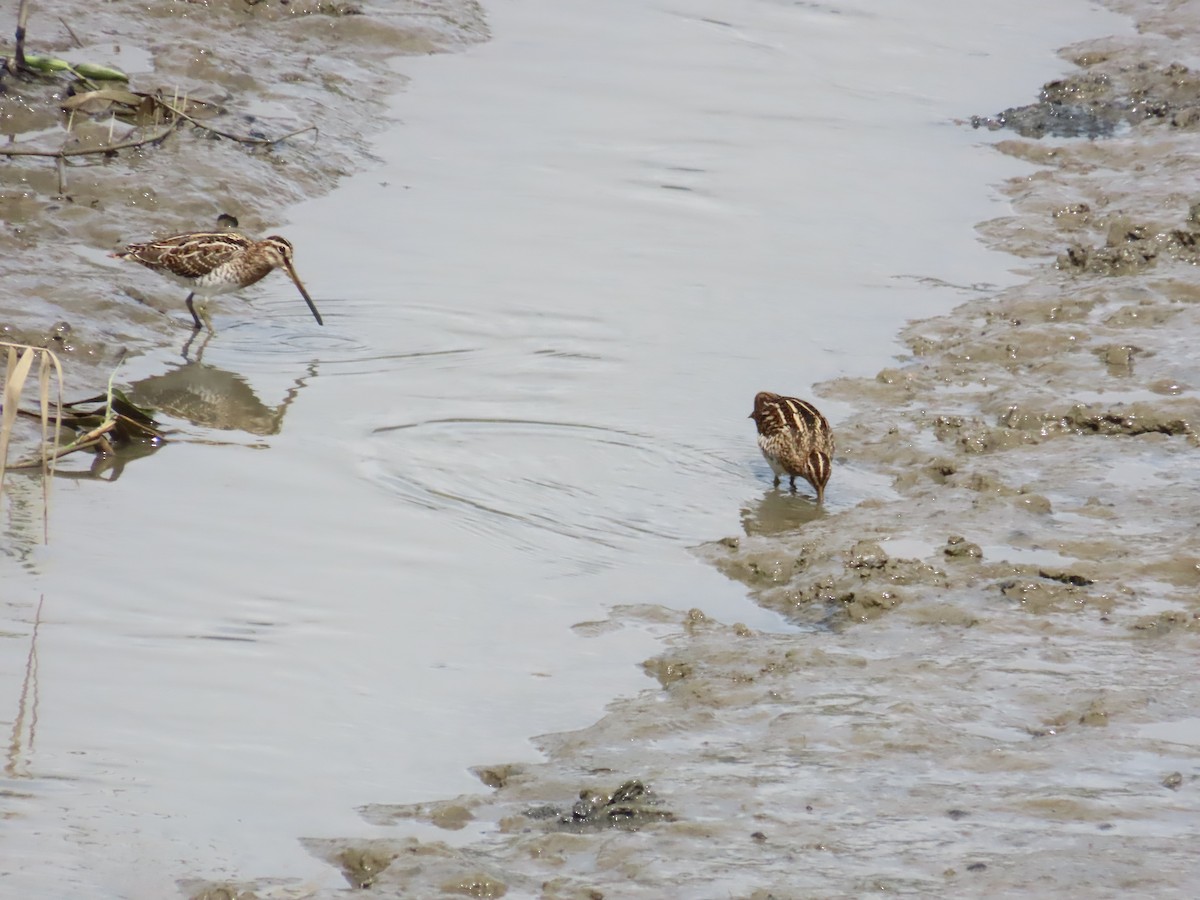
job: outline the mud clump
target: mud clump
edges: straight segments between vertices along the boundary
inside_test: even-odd
[[[1194,265],[1200,262],[1200,231],[1194,227],[1196,203],[1189,209],[1189,218],[1187,226],[1158,228],[1146,223],[1134,223],[1121,216],[1110,223],[1104,245],[1090,246],[1073,242],[1056,260],[1058,269],[1078,274],[1083,273],[1115,277],[1135,274],[1153,266],[1161,259],[1177,260]]]
[[[498,789],[505,787],[511,778],[521,775],[524,771],[524,767],[512,764],[476,767],[472,771],[480,780],[484,784],[489,788]]]
[[[500,898],[508,893],[511,884],[496,872],[458,850],[439,842],[424,842],[411,838],[402,840],[373,839],[369,840],[308,839],[303,842],[310,852],[340,869],[353,890],[369,891],[371,896],[393,897],[449,895],[482,898]],[[422,886],[416,895],[411,892],[416,884]],[[311,891],[296,896],[314,896]],[[331,895],[323,891],[320,896]]]
[[[943,555],[949,558],[966,559],[980,559],[983,555],[982,548],[977,544],[967,541],[961,536],[950,536],[943,550]]]
[[[676,682],[684,680],[692,674],[692,668],[688,663],[663,657],[657,657],[643,664],[643,668],[650,676],[654,678],[665,688]]]
[[[1194,129],[1200,125],[1200,75],[1178,62],[1156,67],[1147,63],[1125,64],[1113,59],[1099,59],[1080,56],[1080,65],[1091,64],[1089,70],[1045,83],[1035,103],[1010,108],[991,116],[972,116],[970,122],[975,128],[1010,129],[1025,137],[1105,138],[1143,122],[1155,122],[1179,129]]]
[[[936,584],[943,573],[931,565],[917,560],[891,558],[877,541],[859,540],[850,548],[840,551],[824,543],[808,543],[781,559],[731,548],[728,542],[716,542],[709,558],[726,575],[755,589],[759,604],[779,612],[795,622],[840,629],[847,621],[869,621],[898,608],[904,601],[903,586]],[[781,589],[770,589],[760,576],[765,569],[773,572],[768,584],[783,585]],[[735,552],[718,553],[718,548]]]
[[[1161,636],[1173,633],[1189,631],[1193,633],[1200,631],[1200,614],[1183,612],[1178,610],[1170,610],[1158,614],[1140,617],[1129,626],[1136,631],[1156,636]]]
[[[527,817],[537,820],[546,820],[549,827],[566,832],[579,834],[595,832],[614,828],[636,832],[649,823],[675,821],[675,815],[661,806],[661,801],[641,781],[634,779],[625,782],[613,791],[608,792],[586,789],[580,791],[579,798],[567,813],[553,806],[536,807],[526,811]]]
[[[251,889],[241,889],[230,885],[223,884],[219,885],[209,885],[198,889],[188,894],[189,900],[258,900],[259,895]]]
[[[440,887],[442,893],[477,898],[496,898],[503,897],[507,892],[507,886],[502,882],[485,874],[473,874],[445,882]]]
[[[1178,404],[1162,403],[1135,403],[1127,405],[1118,404],[1106,409],[1089,404],[1073,404],[1068,409],[1039,411],[1015,404],[998,419],[999,428],[1025,434],[1016,440],[1016,444],[1049,437],[1073,435],[1133,436],[1155,434],[1170,436],[1189,436],[1193,434],[1192,421],[1200,421],[1200,402],[1186,401]],[[987,434],[987,428],[976,423],[975,429],[982,432],[969,438],[959,437],[965,449],[982,452],[1014,445],[1013,441]],[[946,422],[938,437],[946,439],[965,426],[956,422],[957,429]]]
[[[337,857],[338,865],[346,879],[353,888],[362,889],[371,887],[380,873],[387,869],[397,856],[393,853],[380,852],[368,847],[353,847],[341,851]]]
[[[1126,410],[1113,410],[1097,412],[1084,405],[1076,405],[1062,417],[1067,426],[1085,434],[1128,435],[1161,434],[1171,436],[1191,435],[1192,431],[1189,419],[1195,419],[1194,415],[1184,418],[1176,415],[1169,409],[1135,405]]]

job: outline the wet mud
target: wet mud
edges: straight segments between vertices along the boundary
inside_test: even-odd
[[[376,896],[663,897],[775,898],[883,893],[928,896],[1187,896],[1197,882],[1195,793],[1200,785],[1199,697],[1192,672],[1200,634],[1199,467],[1200,281],[1196,273],[1197,191],[1191,173],[1198,136],[1188,87],[1197,77],[1177,60],[1200,43],[1200,16],[1122,7],[1140,16],[1140,34],[1064,49],[1076,73],[1045,88],[1040,106],[1058,104],[1089,125],[1075,130],[1026,125],[1011,111],[986,123],[1019,130],[996,149],[1035,165],[1004,187],[1015,213],[979,226],[982,238],[1022,259],[1028,281],[998,294],[982,293],[944,317],[912,323],[901,335],[908,352],[870,379],[840,379],[817,387],[818,398],[837,399],[857,411],[836,424],[839,450],[824,512],[804,497],[771,490],[741,514],[745,531],[697,548],[697,553],[794,626],[791,633],[761,633],[693,611],[686,617],[653,607],[618,607],[604,628],[651,628],[670,635],[665,652],[644,665],[657,687],[618,702],[590,729],[538,738],[545,763],[479,767],[481,792],[440,802],[363,808],[366,821],[399,830],[396,839],[309,841],[311,851]],[[850,508],[838,504],[838,488],[861,473],[883,476],[875,494]],[[1093,140],[1040,137],[1062,133],[1108,137]]]

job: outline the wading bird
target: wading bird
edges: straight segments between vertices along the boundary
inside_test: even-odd
[[[804,477],[816,491],[818,504],[823,502],[824,490],[830,476],[834,446],[833,432],[824,416],[813,406],[805,401],[768,392],[760,392],[755,396],[753,413],[749,416],[756,422],[759,447],[775,474],[774,483],[778,487],[782,475],[790,476],[790,485],[794,492],[796,476]]]
[[[293,246],[281,236],[270,236],[257,242],[235,232],[200,232],[180,234],[151,242],[130,244],[123,250],[109,255],[114,258],[135,261],[190,289],[186,304],[193,317],[195,331],[201,330],[202,322],[210,332],[214,330],[207,311],[208,300],[213,296],[236,291],[258,282],[276,268],[283,268],[294,282],[319,325],[324,325],[321,316],[293,267]],[[199,314],[192,300],[200,297]]]

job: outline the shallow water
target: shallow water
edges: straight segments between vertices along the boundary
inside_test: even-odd
[[[657,648],[654,629],[570,629],[621,602],[666,604],[767,630],[788,627],[687,549],[741,527],[785,527],[813,513],[805,499],[776,496],[753,445],[748,399],[763,388],[805,395],[815,381],[878,370],[896,350],[894,335],[903,320],[943,310],[968,292],[930,285],[1009,284],[1011,258],[985,250],[970,229],[1007,208],[988,186],[1023,168],[976,145],[986,137],[950,121],[999,108],[1063,68],[1053,48],[1125,25],[1082,4],[941,3],[881,14],[874,6],[719,2],[675,7],[621,2],[585,9],[537,1],[488,9],[495,38],[464,53],[397,63],[413,81],[391,108],[399,123],[376,142],[379,165],[293,211],[285,232],[328,325],[317,328],[285,279],[266,281],[252,308],[233,298],[214,305],[219,332],[182,380],[201,400],[180,409],[197,441],[176,444],[127,468],[116,485],[60,481],[55,493],[51,543],[2,559],[8,645],[1,682],[16,709],[23,685],[33,685],[9,760],[2,865],[20,895],[164,896],[179,877],[286,873],[338,880],[298,844],[299,836],[373,835],[356,805],[440,797],[474,788],[470,764],[536,758],[528,736],[591,723],[611,698],[648,686],[637,664]],[[844,472],[830,484],[830,509],[846,509],[888,486]],[[135,382],[180,365],[176,347],[131,361],[122,374]]]

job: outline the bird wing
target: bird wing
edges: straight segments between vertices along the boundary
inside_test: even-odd
[[[164,269],[183,277],[200,277],[207,274],[251,246],[253,242],[241,234],[231,233],[191,233],[176,235],[152,242],[130,245],[123,256],[155,269]]]

